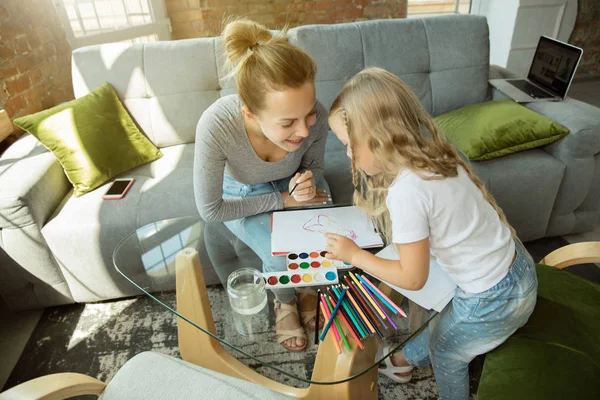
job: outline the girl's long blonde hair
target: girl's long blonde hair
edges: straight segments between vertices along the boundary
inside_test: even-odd
[[[253,113],[259,112],[264,106],[265,94],[269,91],[285,88],[298,88],[310,81],[314,81],[316,73],[316,65],[314,61],[307,53],[287,41],[287,29],[283,29],[273,35],[265,26],[246,19],[238,19],[227,23],[222,33],[227,61],[236,82],[237,92],[245,106]]]
[[[353,182],[355,187],[354,202],[375,219],[379,232],[383,234],[387,243],[391,243],[391,223],[386,201],[388,190],[399,172],[406,168],[411,170],[427,181],[458,176],[458,166],[462,166],[484,197],[497,212],[501,221],[515,234],[504,214],[482,182],[458,154],[454,147],[445,140],[436,124],[420,103],[417,97],[401,79],[386,70],[372,67],[358,73],[346,83],[332,105],[330,116],[340,115],[346,126],[351,148],[354,149],[358,140],[368,145],[383,172],[370,178],[356,166],[356,152],[352,150],[352,162]]]

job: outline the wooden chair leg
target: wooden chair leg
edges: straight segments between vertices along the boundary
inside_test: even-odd
[[[250,369],[226,351],[218,341],[198,329],[189,322],[178,320],[179,347],[182,359],[195,364],[224,374],[256,383],[287,395],[301,399],[360,399],[373,400],[377,398],[377,368],[372,369],[360,377],[349,382],[336,385],[311,385],[305,389],[294,388],[274,381],[263,376]],[[176,257],[176,269],[177,311],[192,322],[209,332],[216,335],[216,331],[198,253],[195,249],[185,248]],[[377,348],[375,337],[364,341],[365,350],[356,349],[356,343],[350,342],[354,350],[338,355],[331,340],[321,343],[318,350],[312,377],[314,381],[342,380],[363,370],[374,363]]]

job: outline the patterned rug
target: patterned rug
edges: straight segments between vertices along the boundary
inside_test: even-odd
[[[92,376],[106,382],[110,380],[124,363],[138,353],[151,350],[179,358],[176,317],[151,299],[141,296],[135,298],[91,304],[77,304],[46,309],[4,389],[34,378],[55,372],[78,372]],[[240,338],[236,344],[271,364],[308,379],[311,375],[316,345],[310,344],[306,351],[290,354],[273,341],[273,332],[269,330],[251,340]],[[379,376],[379,399],[437,399],[437,389],[431,368],[415,369],[412,381],[408,384],[396,384],[385,376]],[[209,295],[218,333],[230,337],[234,327],[230,318],[227,295],[221,286],[209,288]],[[285,376],[248,358],[238,358],[243,362],[258,372],[279,382],[298,387],[306,387],[305,383]],[[557,238],[527,243],[527,247],[536,261],[553,250],[567,243],[563,239]],[[484,357],[479,356],[470,364],[471,392],[475,395]],[[600,269],[593,265],[588,264],[572,271],[600,283]],[[405,321],[392,339],[392,343],[398,343],[409,334]],[[164,293],[156,296],[163,302],[171,307],[175,307],[175,293]]]

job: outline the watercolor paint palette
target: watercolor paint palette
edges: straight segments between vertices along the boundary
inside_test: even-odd
[[[265,280],[267,289],[277,289],[291,287],[304,287],[309,286],[332,285],[339,282],[338,274],[336,269],[330,267],[328,268],[321,267],[317,268],[312,268],[308,270],[304,270],[300,269],[288,271],[267,273],[262,273]]]
[[[329,268],[333,267],[339,270],[346,270],[354,268],[351,264],[340,261],[327,259],[326,257],[327,251],[322,251],[320,252],[315,251],[311,252],[291,253],[286,256],[288,271],[300,270],[301,271],[313,268]]]

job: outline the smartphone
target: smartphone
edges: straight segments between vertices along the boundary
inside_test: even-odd
[[[122,178],[120,179],[116,179],[103,196],[102,198],[105,200],[115,200],[122,199],[126,194],[129,190],[133,184],[135,180],[134,178]]]

